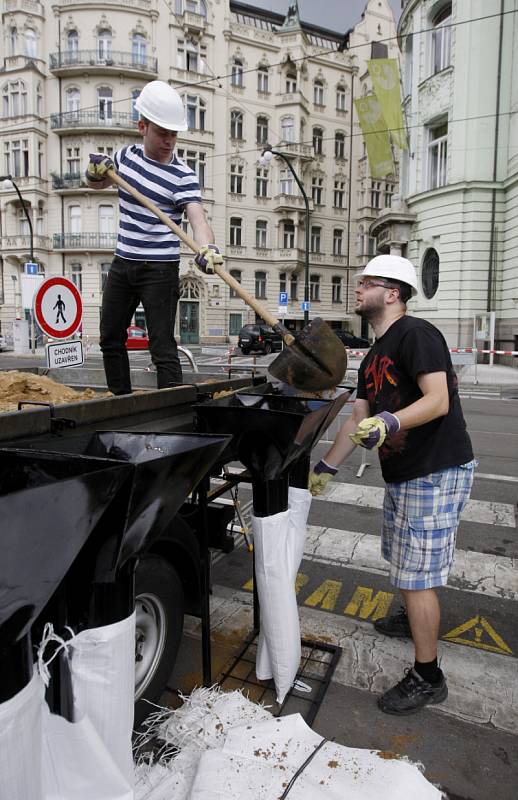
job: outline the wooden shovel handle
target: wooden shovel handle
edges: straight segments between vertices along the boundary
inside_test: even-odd
[[[200,248],[192,237],[188,234],[144,195],[119,176],[115,169],[109,169],[106,174],[111,180],[130,194],[155,215],[187,245],[194,253],[198,253]],[[280,332],[286,344],[293,344],[294,338],[260,302],[243,288],[239,282],[220,265],[214,264],[214,272],[248,305],[271,326]]]

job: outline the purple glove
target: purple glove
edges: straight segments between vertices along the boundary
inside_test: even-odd
[[[85,174],[87,179],[94,182],[99,181],[103,181],[107,176],[106,174],[108,170],[114,168],[114,161],[104,154],[94,153],[89,155],[89,162]]]
[[[313,471],[317,476],[323,473],[328,473],[332,475],[337,475],[338,469],[328,464],[322,459],[314,466]]]
[[[366,418],[359,423],[355,432],[349,435],[354,444],[359,445],[367,449],[379,448],[387,438],[392,436],[400,430],[400,422],[398,418],[389,412],[384,411],[373,417]]]
[[[214,264],[223,264],[223,257],[221,256],[219,248],[214,244],[209,244],[201,247],[194,259],[196,266],[206,274],[210,274],[214,273]]]

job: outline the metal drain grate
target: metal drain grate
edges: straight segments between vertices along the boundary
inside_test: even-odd
[[[342,651],[340,647],[321,642],[302,640],[302,651],[301,664],[294,685],[288,693],[282,705],[278,707],[273,680],[259,681],[255,674],[255,667],[257,648],[257,633],[252,633],[246,640],[240,652],[218,682],[221,688],[228,691],[241,689],[250,700],[270,707],[274,716],[282,716],[299,712],[308,725],[311,726],[321,705]],[[305,687],[296,688],[297,682],[301,682]]]

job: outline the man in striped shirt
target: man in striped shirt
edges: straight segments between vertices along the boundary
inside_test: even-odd
[[[131,393],[129,358],[126,350],[127,328],[140,301],[144,308],[150,343],[151,358],[156,367],[158,388],[165,388],[182,383],[182,374],[174,332],[175,319],[179,295],[179,271],[180,243],[178,237],[156,217],[123,189],[119,188],[119,226],[116,249],[103,294],[100,329],[100,341],[108,387],[116,395]],[[187,130],[184,108],[179,94],[165,82],[153,81],[145,86],[134,105],[140,114],[138,129],[143,138],[142,144],[129,145],[117,151],[113,160],[97,154],[92,155],[86,173],[88,187],[101,190],[112,183],[106,171],[114,166],[123,178],[142,193],[179,225],[185,212],[202,254],[197,256],[196,264],[205,271],[211,271],[212,260],[219,252],[215,246],[213,233],[205,218],[198,179],[194,172],[174,154],[177,132]]]

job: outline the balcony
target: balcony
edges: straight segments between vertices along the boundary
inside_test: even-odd
[[[69,111],[67,112],[51,114],[51,128],[59,133],[84,132],[103,130],[115,133],[122,131],[136,134],[137,126],[137,121],[131,112],[113,112],[110,116],[102,115],[97,111]]]
[[[121,7],[125,10],[140,12],[145,11],[150,12],[152,9],[152,0],[103,0],[103,4],[106,5]],[[74,6],[83,6],[87,8],[91,6],[90,0],[57,0],[54,5],[64,8]]]
[[[309,102],[301,90],[289,93],[283,93],[277,94],[277,98],[276,107],[284,107],[288,106],[301,105],[306,112],[309,113]]]
[[[156,77],[158,72],[158,60],[154,57],[137,56],[130,52],[114,51],[108,57],[99,55],[98,50],[81,50],[77,51],[64,51],[50,54],[49,70],[59,76],[63,75],[68,76],[87,73],[92,74],[103,74],[109,72],[126,73],[130,75],[138,74],[152,79]]]
[[[273,197],[274,203],[274,211],[305,211],[305,204],[304,199],[301,195],[295,194],[288,194],[282,193]],[[311,212],[313,204],[311,200],[309,200],[309,207]]]
[[[288,156],[300,158],[303,160],[309,160],[313,159],[313,149],[312,145],[285,141],[277,148]]]
[[[30,236],[27,234],[19,234],[17,235],[5,236],[1,237],[1,243],[2,251],[4,255],[10,252],[14,252],[19,255],[30,253]],[[35,251],[40,250],[50,251],[50,237],[42,235],[35,234],[33,238],[33,247]]]
[[[190,11],[184,11],[182,15],[179,17],[180,23],[186,33],[190,32],[203,33],[207,24],[204,16]]]
[[[3,5],[3,9],[4,13],[8,13],[19,10],[32,15],[37,15],[44,18],[44,7],[42,3],[37,0],[4,0]]]
[[[117,239],[117,234],[113,233],[61,233],[53,235],[53,251],[59,251],[78,250],[83,251],[100,250],[109,251],[113,251],[115,247]]]

